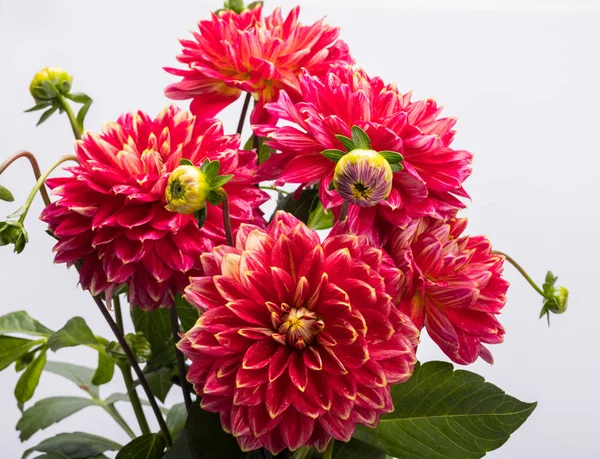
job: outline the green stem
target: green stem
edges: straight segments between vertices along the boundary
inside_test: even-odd
[[[289,194],[290,192],[278,188],[273,186],[260,186],[257,188],[270,191],[275,191],[279,193],[281,193],[285,195]]]
[[[36,180],[40,179],[41,173],[40,169],[36,158],[31,152],[22,150],[16,153],[8,158],[5,162],[0,165],[0,174],[2,174],[13,162],[22,157],[24,157],[28,159],[31,165]],[[40,187],[40,192],[46,206],[50,205],[51,202],[45,186]]]
[[[126,422],[122,417],[115,407],[104,403],[101,404],[103,408],[123,429],[127,433],[131,439],[137,438],[136,434],[134,433]]]
[[[19,219],[19,223],[23,224],[27,214],[35,196],[40,189],[44,186],[45,182],[51,173],[61,164],[67,161],[79,161],[75,156],[70,155],[68,156],[64,156],[60,158],[54,163],[50,167],[44,174],[39,177],[36,183],[30,193],[25,203],[23,212]]]
[[[227,194],[223,190],[223,197],[222,206],[224,225],[227,240],[227,244],[234,247],[234,243],[231,222],[230,215],[230,211],[229,200]]]
[[[545,295],[542,289],[540,289],[536,283],[532,279],[528,274],[513,258],[506,254],[500,251],[493,251],[493,253],[502,256],[516,268],[519,272],[528,282],[541,296],[545,298]]]
[[[332,459],[335,440],[332,438],[329,443],[322,457],[322,459]]]
[[[128,394],[138,423],[143,434],[147,434],[151,433],[149,426],[138,395],[135,388],[130,366],[126,364],[118,365],[122,373]],[[117,326],[121,334],[124,335],[124,330],[120,299],[118,295],[113,298]]]
[[[310,450],[310,447],[301,447],[296,450],[290,458],[291,459],[305,459]]]
[[[69,119],[75,138],[79,140],[82,138],[82,128],[79,123],[69,103],[63,95],[58,95],[58,100],[66,113]]]
[[[179,332],[179,320],[177,312],[177,301],[175,301],[171,307],[170,315],[171,319],[171,325],[178,368],[180,383],[186,408],[188,412],[192,405],[192,401],[186,377],[185,357],[181,351],[177,347],[177,343],[180,339]]]
[[[250,101],[252,96],[251,93],[247,93],[244,102],[237,129],[237,134],[241,135],[247,114],[247,113],[249,106]]]

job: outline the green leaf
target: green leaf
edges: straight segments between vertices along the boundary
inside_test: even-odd
[[[194,166],[193,162],[187,159],[183,158],[180,161],[180,165]]]
[[[234,175],[230,174],[226,175],[224,175],[218,176],[212,179],[209,184],[211,188],[216,189],[220,188],[221,187],[227,183],[232,179],[233,179]]]
[[[87,95],[83,93],[69,93],[65,94],[65,97],[77,103],[86,104],[84,103],[92,102],[92,99]]]
[[[185,434],[180,434],[179,441],[186,442],[191,453],[189,456],[173,456],[173,458],[213,459],[216,458],[239,459],[245,458],[245,454],[240,449],[237,442],[233,436],[224,432],[221,426],[219,414],[214,413],[210,413],[201,409],[198,403],[194,403],[190,409],[184,430]]]
[[[14,197],[12,193],[6,188],[4,186],[0,185],[0,200],[7,202],[14,202]]]
[[[87,325],[84,319],[80,317],[74,317],[67,322],[63,328],[59,330],[49,337],[48,344],[52,351],[56,352],[58,349],[80,345],[90,345],[97,344],[97,341],[93,333]]]
[[[109,405],[113,405],[118,402],[126,402],[131,403],[129,395],[125,393],[114,393],[107,397],[103,402]],[[140,399],[140,403],[144,406],[151,406],[149,402],[143,399]],[[158,408],[165,414],[167,414],[169,410],[163,407]]]
[[[373,447],[353,438],[348,442],[335,441],[333,452],[332,459],[386,459],[386,453],[374,448]]]
[[[69,457],[59,453],[54,452],[50,452],[37,457],[34,459],[70,459]],[[101,459],[101,456],[95,456],[97,457],[91,459]]]
[[[368,136],[364,130],[357,126],[352,126],[352,140],[356,147],[360,149],[371,150],[371,144],[370,140]]]
[[[386,159],[390,165],[394,164],[398,164],[402,162],[403,160],[403,156],[399,153],[392,151],[379,151],[381,152],[377,152]]]
[[[26,402],[31,399],[37,387],[43,370],[46,364],[46,348],[43,348],[40,353],[31,363],[23,373],[19,379],[15,388],[14,391],[15,396],[20,407]]]
[[[50,453],[50,452],[62,454],[71,459],[83,459],[95,457],[107,451],[115,451],[121,449],[121,445],[105,438],[90,434],[81,432],[76,432],[72,433],[62,433],[43,441],[37,445],[25,451],[22,457],[24,459],[31,455],[34,451]]]
[[[207,202],[215,206],[220,205],[224,198],[224,195],[221,193],[216,191],[210,191],[206,199]],[[204,208],[205,212],[207,211],[205,206]]]
[[[138,363],[143,363],[148,361],[151,357],[152,352],[148,341],[140,331],[136,333],[129,333],[124,337],[127,343],[135,357]],[[113,341],[106,345],[106,353],[119,363],[128,363],[128,360],[121,346],[118,342]]]
[[[210,182],[219,175],[220,167],[220,162],[217,160],[213,161],[210,161],[206,166],[204,172],[206,176],[207,181]]]
[[[275,151],[275,150],[266,143],[267,139],[263,137],[258,137],[258,164],[261,164],[268,160]]]
[[[164,403],[167,396],[170,390],[173,385],[172,376],[173,378],[173,369],[164,368],[151,374],[147,374],[146,377],[153,394],[163,403]]]
[[[40,350],[40,347],[36,348],[35,347],[32,351],[28,352],[16,360],[15,367],[15,372],[19,372],[23,370],[32,362],[34,358],[36,353]]]
[[[25,212],[27,210],[26,205],[23,205],[15,211],[6,217],[9,219],[16,219],[22,216]],[[13,222],[8,222],[11,223]]]
[[[62,420],[86,407],[96,405],[94,401],[90,399],[79,397],[51,397],[39,401],[24,412],[16,427],[20,432],[20,440],[24,441],[28,439],[37,432],[46,428]]]
[[[325,211],[320,199],[315,209],[311,211],[307,224],[308,227],[315,230],[322,230],[330,228],[333,226],[333,213],[330,211]]]
[[[172,406],[167,415],[166,420],[167,425],[174,441],[176,441],[178,437],[185,425],[187,417],[187,410],[184,403],[180,403]]]
[[[321,152],[324,156],[333,161],[337,163],[337,162],[347,153],[341,150],[329,149]]]
[[[77,115],[76,119],[80,127],[83,129],[85,118],[90,107],[91,107],[92,101],[91,99],[83,105],[80,109]]]
[[[162,434],[158,433],[159,434],[146,434],[133,440],[122,448],[117,455],[115,459],[158,459],[162,458],[167,445],[165,439]]]
[[[247,140],[244,145],[242,149],[248,151],[252,150],[253,146],[254,140],[255,135],[253,133]]]
[[[51,108],[44,112],[38,121],[36,125],[37,126],[41,125],[44,122],[58,110],[58,106],[52,106]]]
[[[0,371],[4,369],[25,355],[35,345],[43,343],[43,340],[34,341],[30,340],[8,336],[0,336]]]
[[[107,383],[111,381],[114,375],[115,364],[113,359],[102,349],[98,349],[98,364],[96,370],[92,379],[92,384],[99,386]]]
[[[30,335],[48,337],[55,332],[46,327],[36,320],[30,317],[26,311],[15,311],[0,317],[0,334],[9,333],[22,333]]]
[[[307,224],[311,212],[316,208],[320,201],[319,202],[318,190],[311,188],[306,188],[301,191],[300,195],[297,200],[295,197],[296,193],[292,192],[285,196],[280,194],[277,204],[277,210],[283,210],[293,215],[297,218]]]
[[[172,345],[172,337],[170,317],[170,313],[168,309],[160,308],[154,311],[148,312],[143,311],[136,306],[131,309],[131,315],[136,332],[141,332],[146,338],[150,344],[152,355],[155,356],[165,348]]]
[[[346,149],[347,152],[349,152],[357,148],[358,147],[354,144],[353,140],[343,135],[335,135],[335,136],[343,145]]]
[[[403,170],[404,168],[402,164],[397,163],[395,164],[390,164],[390,165],[392,172],[399,172]]]
[[[482,458],[487,452],[497,449],[507,441],[509,437],[528,417],[535,408],[537,403],[524,403],[504,393],[501,389],[487,382],[479,375],[463,370],[454,370],[452,364],[441,362],[429,362],[417,367],[408,382],[394,386],[391,393],[396,411],[382,416],[379,426],[373,429],[358,425],[354,437],[393,456],[409,459],[429,459],[446,458],[467,459]]]
[[[47,362],[45,369],[47,371],[64,377],[72,381],[81,389],[89,393],[94,397],[99,397],[99,388],[91,382],[95,373],[93,369],[68,363],[58,362]]]
[[[179,295],[178,295],[175,300],[178,315],[182,325],[183,332],[187,332],[189,330],[194,326],[198,319],[200,315],[199,309],[192,305]]]
[[[207,211],[206,206],[194,213],[194,216],[198,222],[198,228],[200,229],[203,227],[207,217]]]

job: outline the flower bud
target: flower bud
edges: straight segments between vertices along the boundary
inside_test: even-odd
[[[23,225],[17,221],[8,221],[4,222],[0,222],[0,246],[12,244],[14,245],[14,252],[18,254],[22,252],[28,240],[28,235]]]
[[[35,75],[30,85],[30,93],[37,103],[45,103],[53,101],[59,94],[66,94],[70,91],[72,83],[72,76],[67,73],[64,69],[57,67],[46,67]]]
[[[554,290],[552,297],[546,299],[546,306],[549,311],[555,314],[561,314],[565,312],[567,308],[568,296],[568,290],[564,287],[559,287]]]
[[[211,189],[204,173],[198,168],[192,165],[181,165],[172,172],[169,178],[165,193],[167,204],[166,209],[170,211],[185,214],[191,214],[205,207],[208,196]]]
[[[386,199],[391,192],[393,171],[388,161],[380,154],[373,150],[361,149],[354,149],[340,158],[336,166],[333,179],[334,188],[343,199],[361,207],[371,207]]]

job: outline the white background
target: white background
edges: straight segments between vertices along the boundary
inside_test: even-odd
[[[400,0],[334,1],[302,1],[301,20],[309,23],[327,14],[329,23],[339,25],[358,63],[371,73],[396,82],[401,91],[413,89],[416,97],[433,97],[446,106],[445,113],[460,117],[455,146],[475,152],[474,173],[465,185],[473,200],[467,212],[471,234],[486,233],[498,249],[512,254],[540,281],[550,268],[571,291],[568,314],[552,317],[552,327],[537,319],[541,299],[509,265],[505,276],[513,283],[501,320],[507,331],[505,343],[491,348],[496,360],[494,367],[479,362],[469,368],[523,401],[539,401],[538,409],[501,449],[489,455],[496,458],[600,458],[600,404],[598,395],[600,310],[598,302],[600,198],[599,117],[600,4],[590,1],[404,1]],[[72,135],[65,116],[56,116],[36,130],[37,114],[22,113],[33,104],[27,91],[32,75],[45,66],[63,66],[75,76],[74,91],[85,91],[96,100],[87,118],[87,128],[95,130],[124,111],[141,108],[154,115],[168,103],[162,89],[174,79],[160,68],[174,63],[179,47],[176,38],[188,36],[196,21],[220,6],[218,1],[103,1],[0,0],[0,157],[24,148],[35,152],[44,167],[60,155],[72,153]],[[83,316],[98,335],[111,336],[90,297],[76,287],[76,274],[52,263],[52,242],[36,218],[43,205],[37,198],[28,221],[31,242],[21,256],[14,256],[9,248],[0,249],[0,314],[25,309],[47,326],[57,330],[73,315]],[[21,444],[14,428],[20,416],[12,392],[18,377],[10,367],[0,374],[0,457],[17,459],[24,449],[57,432],[84,430],[126,443],[125,433],[99,408],[87,409]],[[34,181],[25,161],[20,162],[0,179],[22,202]],[[44,374],[34,400],[53,395],[77,395],[78,388],[58,376]],[[49,359],[94,365],[96,357],[91,349],[63,349]],[[422,361],[445,358],[425,337],[419,356]],[[230,132],[235,128],[238,105],[222,115]],[[103,391],[104,395],[124,389],[117,377]],[[132,426],[136,424],[127,404],[118,405]],[[1,203],[0,216],[11,213],[18,205]],[[280,1],[287,13],[295,2]],[[168,401],[179,401],[179,393],[173,390]]]

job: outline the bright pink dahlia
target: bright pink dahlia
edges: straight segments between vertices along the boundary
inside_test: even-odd
[[[146,113],[139,111],[124,114],[115,122],[106,123],[101,134],[85,131],[82,140],[76,142],[76,154],[80,164],[66,169],[70,174],[66,177],[49,180],[48,184],[59,199],[45,209],[41,217],[60,240],[54,247],[56,262],[70,264],[81,261],[80,284],[94,295],[104,292],[109,299],[117,285],[128,283],[131,302],[146,310],[171,306],[175,292],[183,292],[190,274],[200,274],[200,254],[225,241],[221,208],[210,206],[205,226],[200,230],[194,217],[170,212],[165,209],[165,189],[169,174],[185,158],[198,165],[206,158],[220,161],[222,174],[234,173],[236,178],[225,185],[231,204],[232,226],[237,229],[244,221],[260,225],[263,220],[258,206],[268,198],[265,194],[252,185],[257,156],[252,152],[238,151],[239,137],[224,135],[221,122],[215,119],[201,120],[171,105],[152,120]]]
[[[381,414],[393,411],[389,385],[407,381],[413,370],[418,333],[412,322],[395,306],[403,276],[383,251],[368,245],[365,237],[344,235],[331,237],[321,243],[317,234],[295,218],[280,211],[265,231],[250,225],[242,225],[238,233],[236,247],[221,246],[201,256],[205,277],[191,278],[191,284],[186,290],[186,298],[204,312],[195,326],[178,345],[193,362],[188,373],[188,379],[202,398],[202,408],[221,413],[222,428],[236,436],[243,451],[264,447],[274,454],[286,448],[293,450],[304,445],[313,445],[322,451],[332,437],[342,441],[350,440],[357,423],[375,427]]]
[[[373,207],[350,206],[348,223],[350,232],[369,235],[377,244],[382,242],[391,225],[405,227],[412,219],[425,216],[444,218],[465,205],[456,197],[468,197],[461,184],[471,173],[471,152],[451,149],[450,145],[455,133],[452,128],[457,120],[453,118],[439,118],[441,108],[432,100],[410,102],[410,94],[400,94],[394,85],[387,85],[379,78],[370,78],[364,71],[348,65],[338,65],[331,69],[323,79],[305,72],[299,79],[303,102],[297,102],[282,90],[277,102],[268,104],[265,108],[276,117],[294,124],[285,126],[267,125],[255,126],[255,133],[268,137],[270,146],[281,152],[270,160],[279,183],[309,183],[320,182],[320,196],[326,208],[333,208],[337,214],[342,203],[341,197],[334,191],[328,189],[334,173],[335,163],[320,153],[327,149],[345,149],[335,134],[351,137],[351,126],[358,126],[368,133],[374,151],[388,150],[401,153],[404,158],[404,170],[394,173],[392,190],[387,200]]]
[[[411,223],[406,230],[396,229],[390,237],[389,251],[397,265],[407,275],[407,289],[401,297],[400,309],[408,315],[419,328],[426,327],[428,333],[448,357],[459,364],[470,364],[480,357],[490,363],[494,362],[492,356],[483,343],[495,344],[503,341],[504,329],[495,316],[500,313],[506,301],[506,292],[509,285],[502,277],[504,257],[493,254],[490,242],[483,236],[460,236],[467,224],[467,219],[452,219],[447,222],[425,218]]]
[[[212,15],[210,20],[198,21],[199,32],[192,32],[194,40],[180,40],[184,50],[177,57],[178,61],[188,66],[187,69],[165,68],[169,73],[182,77],[181,81],[167,87],[165,92],[168,97],[176,100],[193,99],[190,108],[192,112],[200,116],[214,116],[222,109],[234,101],[245,91],[253,94],[258,101],[253,113],[253,122],[258,122],[263,116],[263,103],[276,100],[279,90],[284,88],[295,101],[300,99],[298,76],[303,67],[318,75],[323,75],[332,64],[339,62],[352,63],[347,44],[338,39],[340,29],[326,25],[321,20],[309,26],[298,23],[299,7],[294,8],[284,21],[279,7],[268,17],[262,17],[262,5],[251,10],[247,9],[240,13],[225,11]]]

